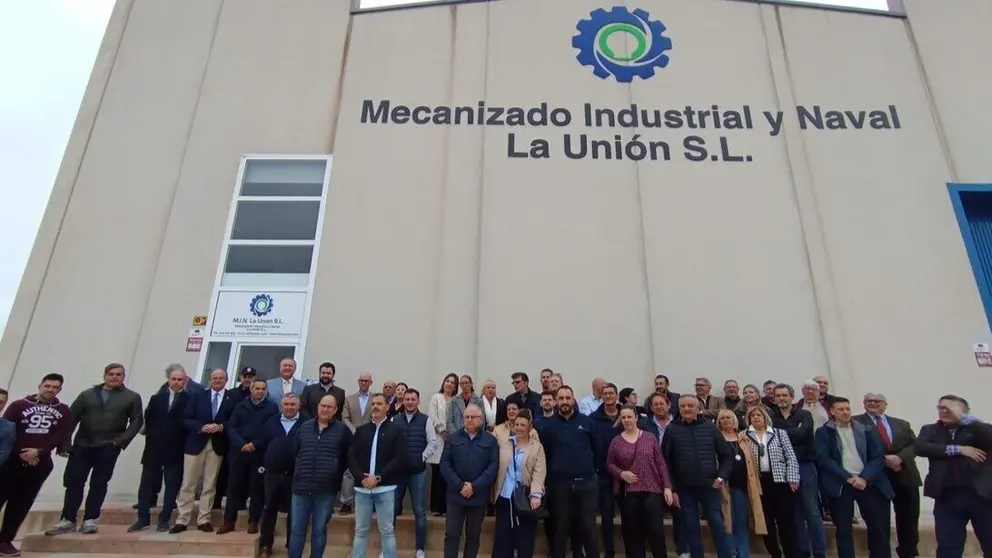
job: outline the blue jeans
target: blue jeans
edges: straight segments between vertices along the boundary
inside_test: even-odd
[[[395,515],[401,515],[404,495],[409,488],[415,520],[415,550],[424,550],[426,546],[427,528],[427,521],[425,505],[426,471],[422,471],[402,479],[398,484],[395,490]]]
[[[323,558],[327,540],[327,525],[331,518],[334,504],[337,497],[337,493],[299,494],[293,493],[291,503],[291,529],[288,553],[289,558],[301,558],[305,544],[306,533],[309,525],[311,531],[310,550],[310,558]]]
[[[798,547],[801,554],[806,555],[812,551],[813,556],[822,557],[826,555],[826,536],[821,511],[821,507],[818,483],[818,474],[816,464],[812,462],[799,462],[800,470],[801,484],[795,500],[795,508],[798,528],[797,539]]]
[[[355,533],[351,558],[365,558],[367,542],[373,511],[376,511],[376,519],[380,534],[383,558],[396,558],[396,544],[394,527],[395,499],[395,488],[387,491],[372,493],[355,491]]]
[[[743,489],[730,488],[731,503],[732,533],[730,537],[731,548],[738,558],[749,558],[750,528],[750,504],[747,491]]]
[[[702,542],[699,507],[702,506],[713,538],[718,558],[731,558],[733,554],[731,548],[730,537],[726,535],[721,501],[719,491],[709,486],[701,487],[682,487],[677,489],[681,510],[684,514],[684,526],[690,555],[694,558],[704,558],[704,550]]]

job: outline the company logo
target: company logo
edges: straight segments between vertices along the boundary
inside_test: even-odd
[[[262,317],[268,314],[272,311],[274,304],[273,298],[266,294],[258,294],[250,302],[250,312],[257,317]]]
[[[590,17],[579,21],[576,28],[579,33],[573,37],[572,46],[580,50],[577,59],[580,64],[593,67],[593,74],[603,79],[613,76],[619,83],[630,83],[636,75],[644,80],[654,76],[656,68],[665,68],[670,60],[666,52],[672,48],[672,41],[663,35],[667,28],[659,20],[651,20],[649,14],[640,8],[631,11],[623,7],[614,7],[609,12],[601,8],[590,13]],[[622,48],[625,41],[632,47],[628,49]]]

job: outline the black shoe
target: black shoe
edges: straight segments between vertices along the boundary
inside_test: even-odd
[[[202,532],[214,532],[215,530],[213,526],[210,522],[206,522],[208,523],[199,524],[197,525],[197,529]]]
[[[136,532],[142,531],[148,528],[151,525],[148,523],[144,523],[137,520],[135,523],[128,527],[127,532],[131,533]]]
[[[351,505],[347,504],[343,504],[340,508],[339,513],[341,515],[348,515],[354,512]]]
[[[169,534],[178,534],[184,532],[188,529],[187,525],[180,524],[176,524],[169,529]]]
[[[136,503],[132,505],[132,509],[134,510],[138,510],[140,504]]]
[[[156,530],[157,532],[162,533],[168,532],[170,531],[170,527],[168,523],[161,523],[157,525]]]

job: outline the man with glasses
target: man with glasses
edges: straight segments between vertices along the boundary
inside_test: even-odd
[[[371,413],[372,407],[370,403],[373,380],[372,373],[364,372],[358,377],[358,392],[346,397],[344,407],[341,413],[342,421],[353,434],[358,427],[371,421],[372,417]],[[345,470],[340,492],[341,502],[340,514],[345,515],[352,513],[355,498],[354,486],[355,482],[349,470]]]
[[[499,449],[496,437],[485,431],[482,408],[475,404],[468,404],[462,416],[464,423],[463,429],[450,434],[450,439],[444,446],[439,469],[447,484],[447,511],[444,544],[444,558],[458,558],[462,532],[466,533],[463,558],[477,558],[483,522],[489,502],[491,488],[496,481],[499,456]]]
[[[541,395],[529,389],[529,378],[527,374],[523,372],[516,372],[511,375],[511,379],[514,389],[514,393],[506,397],[505,404],[516,403],[519,409],[528,409],[534,417],[540,416],[541,412]]]

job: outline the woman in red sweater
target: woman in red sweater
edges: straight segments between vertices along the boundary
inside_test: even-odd
[[[624,429],[610,444],[607,457],[607,469],[614,478],[614,486],[621,512],[622,531],[626,553],[629,558],[645,558],[647,546],[655,558],[664,558],[667,554],[664,532],[664,523],[660,520],[664,515],[666,507],[674,504],[668,468],[656,437],[641,430],[637,427],[638,414],[635,405],[625,405],[620,412],[620,421]]]

